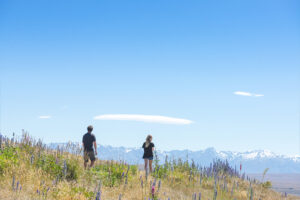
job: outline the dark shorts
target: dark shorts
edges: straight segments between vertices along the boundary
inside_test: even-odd
[[[153,156],[149,157],[143,157],[143,159],[153,160]]]
[[[84,161],[87,162],[88,162],[90,158],[91,161],[95,161],[95,156],[94,151],[84,151]]]

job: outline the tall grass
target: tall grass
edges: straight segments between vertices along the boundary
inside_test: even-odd
[[[94,168],[85,171],[83,167],[82,149],[77,145],[70,143],[64,146],[60,146],[55,149],[51,149],[41,142],[30,137],[27,133],[23,133],[22,137],[18,138],[12,138],[0,137],[0,199],[18,199],[23,200],[30,199],[60,199],[67,200],[76,199],[80,200],[89,199],[110,200],[115,199],[142,200],[146,199],[177,200],[190,199],[194,200],[205,199],[218,199],[222,200],[245,199],[264,199],[268,200],[283,199],[296,199],[295,197],[289,196],[285,196],[273,191],[266,187],[262,187],[262,183],[247,178],[244,173],[242,176],[237,170],[232,168],[226,161],[216,160],[207,167],[202,167],[197,165],[193,162],[190,163],[186,160],[173,160],[166,158],[164,164],[160,165],[157,156],[154,162],[154,169],[153,173],[149,175],[142,170],[136,165],[128,165],[124,162],[107,161],[97,160]]]

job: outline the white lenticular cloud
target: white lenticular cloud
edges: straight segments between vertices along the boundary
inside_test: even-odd
[[[252,96],[252,94],[248,92],[237,91],[233,93],[236,95],[247,96]]]
[[[43,115],[45,116],[39,116],[39,119],[50,119],[52,117],[48,115]]]
[[[131,114],[106,114],[104,115],[95,116],[94,119],[97,120],[118,120],[137,121],[152,123],[169,124],[185,125],[193,123],[193,121],[186,119],[169,117],[156,115],[149,115]]]
[[[265,95],[261,94],[257,94],[246,92],[241,91],[237,91],[233,93],[236,95],[244,96],[257,97],[261,97]]]

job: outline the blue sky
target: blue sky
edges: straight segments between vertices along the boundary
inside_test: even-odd
[[[179,149],[197,150],[213,146],[218,150],[245,151],[255,149],[268,149],[278,153],[290,155],[300,154],[299,134],[300,48],[300,1],[262,1],[258,0],[244,1],[59,1],[16,1],[8,0],[0,2],[0,69],[1,87],[0,130],[4,135],[21,134],[21,129],[25,129],[34,137],[41,138],[46,142],[80,141],[87,125],[94,124],[94,132],[99,143],[106,145],[136,147],[140,146],[147,134],[152,133],[157,148],[162,150]],[[122,114],[156,115],[189,120],[193,122],[189,124],[166,124],[159,121],[109,120],[95,120],[94,116]]]

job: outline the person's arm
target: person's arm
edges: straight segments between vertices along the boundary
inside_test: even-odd
[[[97,154],[97,145],[95,140],[94,142],[95,154],[96,156]]]
[[[82,146],[84,150],[84,136],[82,139]]]
[[[97,155],[97,147],[96,138],[94,136],[94,142],[93,142],[95,150],[95,155]]]
[[[155,148],[153,147],[155,147],[153,143],[152,148],[152,152],[154,152]]]

